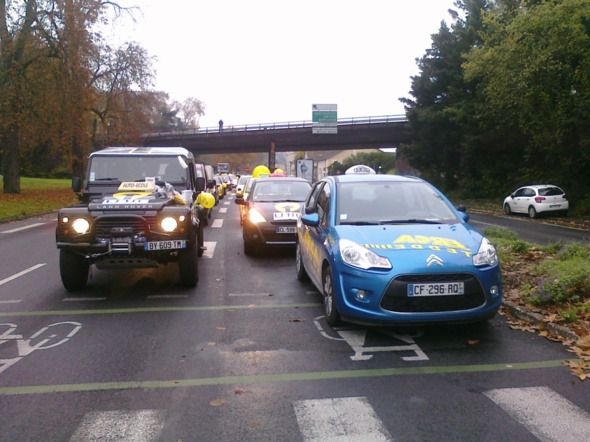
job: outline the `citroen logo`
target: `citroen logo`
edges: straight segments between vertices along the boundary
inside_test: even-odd
[[[430,267],[434,265],[438,265],[442,267],[444,267],[444,265],[443,260],[439,257],[433,254],[428,257],[426,261],[427,263],[427,267]]]

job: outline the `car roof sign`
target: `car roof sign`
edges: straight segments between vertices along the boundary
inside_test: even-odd
[[[347,175],[356,174],[376,174],[375,170],[368,166],[364,165],[355,165],[346,170],[345,174]]]

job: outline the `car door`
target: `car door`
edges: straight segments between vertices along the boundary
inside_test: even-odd
[[[311,280],[315,283],[316,281],[317,269],[316,271],[318,252],[316,249],[316,244],[312,236],[312,232],[316,229],[299,222],[298,240],[302,262]],[[324,185],[324,181],[319,181],[313,186],[307,199],[304,204],[302,214],[317,213],[317,203],[319,195]]]
[[[513,212],[522,213],[526,213],[528,209],[528,202],[527,191],[532,189],[524,188],[519,188],[515,193],[513,199],[512,197],[511,209]]]
[[[318,227],[309,227],[309,237],[308,246],[311,248],[309,256],[311,262],[312,272],[309,276],[319,289],[322,285],[322,264],[328,253],[327,247],[330,247],[326,241],[329,230],[330,203],[331,197],[331,192],[330,183],[327,182],[319,187],[315,204],[314,209],[318,216],[319,222]]]

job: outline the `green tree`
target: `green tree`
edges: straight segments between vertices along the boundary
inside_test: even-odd
[[[76,160],[83,156],[88,146],[86,134],[87,112],[93,100],[94,91],[89,88],[90,73],[87,62],[94,52],[96,41],[101,37],[91,29],[104,18],[103,13],[108,8],[123,9],[114,2],[98,0],[0,0],[0,115],[0,139],[5,193],[20,193],[20,160],[24,150],[37,148],[37,146],[49,146],[69,160],[73,170],[77,170],[81,166]],[[47,102],[40,102],[39,97],[47,97],[54,93]],[[55,129],[51,131],[46,130],[48,125]]]
[[[465,140],[465,128],[471,115],[474,104],[473,97],[476,85],[465,81],[462,66],[464,56],[473,46],[478,44],[478,31],[481,26],[481,13],[488,5],[487,0],[467,0],[454,2],[459,11],[450,11],[454,21],[452,28],[443,22],[438,33],[432,36],[432,46],[421,59],[417,60],[420,74],[413,77],[411,91],[412,99],[402,98],[413,136],[412,144],[401,146],[398,153],[415,168],[419,170],[426,178],[447,189],[455,189],[463,172],[464,154],[462,147]]]
[[[590,0],[562,0],[558,1],[528,2],[524,7],[512,10],[499,8],[489,11],[485,16],[485,30],[482,34],[483,44],[471,51],[464,66],[467,79],[478,78],[481,83],[481,91],[486,104],[483,115],[505,124],[515,125],[529,140],[522,151],[513,156],[513,161],[521,165],[523,179],[534,181],[543,180],[554,181],[567,187],[569,194],[583,198],[588,192],[587,170],[590,164],[590,68]]]

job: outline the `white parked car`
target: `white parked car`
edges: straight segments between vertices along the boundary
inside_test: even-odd
[[[539,214],[546,213],[558,213],[566,217],[569,209],[569,204],[565,192],[557,186],[549,184],[540,184],[536,185],[530,185],[521,187],[516,190],[504,200],[503,206],[504,212],[507,216],[513,213],[523,213],[527,214],[532,218],[536,218]]]

